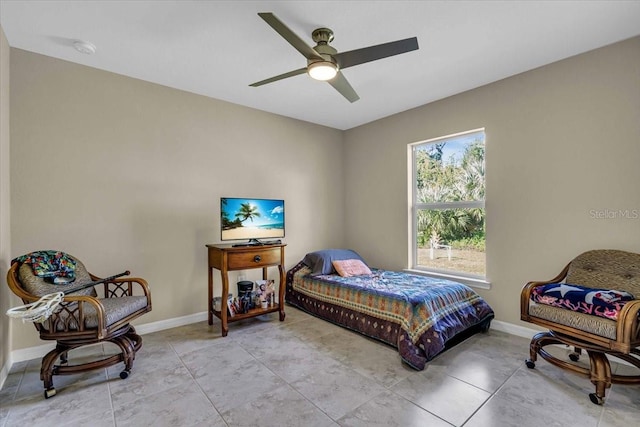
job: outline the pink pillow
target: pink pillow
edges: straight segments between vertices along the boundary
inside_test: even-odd
[[[347,260],[336,260],[332,261],[333,266],[340,276],[344,277],[348,277],[362,275],[368,275],[372,274],[371,270],[360,260],[356,259],[349,259]]]

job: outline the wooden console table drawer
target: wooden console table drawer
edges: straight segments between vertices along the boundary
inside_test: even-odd
[[[237,252],[238,253],[230,252],[227,256],[227,266],[229,270],[245,269],[276,265],[280,264],[281,256],[280,252],[281,252],[280,248],[275,247],[260,250],[256,249],[253,249],[249,251]]]

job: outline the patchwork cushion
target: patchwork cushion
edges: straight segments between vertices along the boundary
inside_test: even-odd
[[[30,265],[35,275],[45,278],[66,278],[65,282],[72,282],[75,278],[76,261],[70,256],[64,252],[52,250],[37,251],[15,258],[12,263],[18,262]]]
[[[346,260],[335,260],[331,263],[339,275],[343,277],[349,277],[363,275],[368,275],[372,274],[371,270],[361,261],[357,259],[350,259]]]
[[[331,274],[335,272],[332,262],[335,260],[357,259],[361,261],[366,265],[366,262],[355,251],[346,249],[328,249],[309,253],[305,256],[302,262],[312,269],[311,276]]]
[[[531,297],[532,300],[539,303],[614,320],[617,320],[619,313],[627,302],[636,299],[629,293],[624,291],[609,289],[598,289],[565,283],[554,283],[534,288]]]

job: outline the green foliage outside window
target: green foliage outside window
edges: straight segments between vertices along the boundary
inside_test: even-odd
[[[433,143],[419,147],[415,153],[415,170],[417,203],[442,203],[483,201],[485,196],[484,141],[477,139],[467,143],[460,157],[453,154],[447,156],[445,148],[448,142]],[[453,248],[485,251],[485,214],[483,208],[452,208],[419,209],[417,219],[417,232],[418,246],[427,247],[432,243],[445,242]]]

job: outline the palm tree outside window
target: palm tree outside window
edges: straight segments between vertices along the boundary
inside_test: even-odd
[[[485,129],[479,129],[411,144],[410,149],[412,161],[412,229],[413,244],[411,268],[452,274],[483,279],[486,275],[485,235]]]

